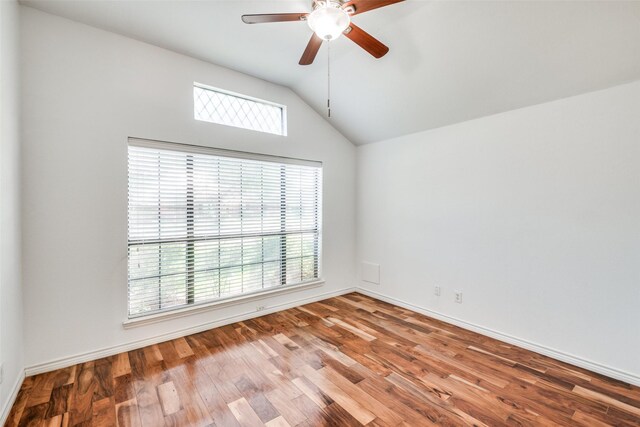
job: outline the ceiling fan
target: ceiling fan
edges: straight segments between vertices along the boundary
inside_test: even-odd
[[[313,63],[323,41],[335,40],[343,34],[376,58],[382,58],[390,49],[372,36],[351,22],[351,17],[363,13],[400,2],[405,0],[313,0],[313,11],[308,13],[251,14],[242,16],[242,22],[249,24],[300,21],[306,21],[314,32],[299,62],[300,65],[309,65]]]

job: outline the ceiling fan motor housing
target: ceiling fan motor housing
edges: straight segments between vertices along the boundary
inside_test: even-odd
[[[348,12],[342,8],[342,2],[337,0],[315,0],[313,3],[313,11],[307,17],[307,21],[310,28],[316,33],[319,38],[329,41],[337,39],[349,26],[350,22],[350,17]]]
[[[325,7],[327,6],[334,7],[338,8],[342,6],[342,4],[346,2],[345,1],[339,0],[313,0],[312,3],[312,9],[314,10],[321,7]]]

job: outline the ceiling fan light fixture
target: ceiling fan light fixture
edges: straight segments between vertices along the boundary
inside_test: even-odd
[[[317,2],[317,6],[312,13],[308,14],[307,21],[309,26],[315,33],[320,38],[328,41],[337,39],[348,27],[350,23],[350,15],[344,10],[343,10],[339,3],[330,1],[324,2]]]

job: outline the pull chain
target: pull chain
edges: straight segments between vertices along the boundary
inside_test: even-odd
[[[328,46],[327,50],[328,54],[327,59],[327,81],[328,85],[327,90],[327,114],[328,118],[331,118],[331,106],[330,102],[331,94],[331,80],[330,69],[331,71],[330,64],[330,51],[331,41],[328,41]]]

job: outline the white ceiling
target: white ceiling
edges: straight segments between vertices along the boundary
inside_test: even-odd
[[[389,46],[391,53],[377,61],[344,36],[331,44],[332,114],[331,123],[355,144],[369,143],[612,86],[640,78],[640,1],[431,1],[410,0],[356,16],[353,21]],[[23,4],[141,40],[290,87],[319,112],[325,116],[327,81],[326,42],[312,66],[299,66],[298,61],[311,33],[305,22],[244,25],[240,19],[241,14],[310,11],[310,0],[243,0],[175,1],[22,0]]]

